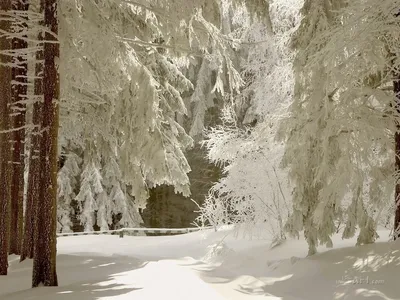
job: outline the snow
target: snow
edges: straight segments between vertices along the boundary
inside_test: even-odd
[[[175,236],[154,237],[80,236],[59,238],[57,267],[60,287],[30,289],[32,261],[18,262],[17,256],[10,256],[10,275],[0,278],[0,300],[81,300],[168,299],[251,300],[255,299],[274,300],[282,300],[369,299],[390,300],[399,299],[397,277],[400,260],[399,243],[387,242],[389,231],[378,231],[382,242],[366,246],[354,247],[355,239],[343,240],[337,235],[333,237],[334,249],[318,248],[320,253],[311,257],[306,257],[308,247],[304,240],[290,240],[272,249],[269,237],[248,239],[237,238],[229,227],[217,232],[210,230]]]

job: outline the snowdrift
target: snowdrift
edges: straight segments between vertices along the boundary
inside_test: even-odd
[[[368,299],[391,300],[400,298],[397,275],[400,263],[400,244],[396,242],[383,242],[354,248],[355,240],[341,240],[340,236],[334,236],[334,249],[319,248],[320,254],[307,258],[307,243],[302,240],[289,240],[271,250],[271,242],[268,238],[248,239],[236,238],[231,227],[217,232],[210,230],[177,236],[153,237],[82,236],[74,237],[66,237],[58,239],[58,259],[57,263],[60,287],[30,289],[32,261],[20,263],[17,256],[10,257],[10,275],[0,278],[0,300],[90,300],[159,299],[184,300],[188,299],[233,300],[242,299],[293,300]],[[387,240],[389,232],[379,231],[381,238]]]

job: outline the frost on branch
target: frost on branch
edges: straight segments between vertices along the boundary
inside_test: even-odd
[[[188,174],[190,169],[184,154],[194,143],[178,121],[192,108],[185,104],[184,98],[196,89],[187,74],[188,68],[183,64],[178,65],[179,60],[192,60],[202,57],[209,62],[210,71],[217,73],[216,84],[209,89],[222,95],[225,89],[232,91],[239,90],[241,79],[229,54],[236,45],[235,39],[224,35],[219,28],[221,21],[219,1],[207,0],[192,2],[184,0],[164,1],[147,1],[107,0],[103,1],[61,1],[60,6],[60,38],[63,60],[60,66],[62,92],[61,99],[61,144],[63,149],[84,154],[83,162],[84,170],[91,166],[92,171],[100,172],[102,191],[94,192],[92,182],[82,177],[77,200],[81,205],[83,214],[81,219],[87,228],[93,227],[95,218],[98,226],[105,228],[112,215],[122,213],[122,223],[132,218],[125,212],[136,213],[138,207],[143,207],[148,197],[148,189],[158,185],[173,185],[176,192],[186,196],[190,194]],[[112,160],[115,177],[112,182],[106,181],[103,172]],[[110,201],[120,203],[120,208],[106,203],[106,197],[115,197]],[[200,117],[205,99],[196,99],[198,106]],[[200,133],[203,122],[199,118],[195,123],[196,131]],[[98,217],[87,212],[94,208]]]
[[[389,88],[393,80],[393,70],[399,63],[392,54],[398,52],[398,37],[393,29],[399,26],[399,20],[395,16],[398,6],[391,1],[353,1],[346,5],[341,1],[331,1],[329,6],[325,5],[326,1],[306,1],[303,8],[304,18],[294,41],[294,45],[298,51],[295,64],[296,76],[296,96],[290,110],[290,117],[283,123],[287,136],[287,142],[284,162],[290,167],[290,174],[295,182],[294,211],[290,228],[295,232],[304,228],[310,249],[310,254],[315,253],[317,243],[331,245],[330,237],[335,229],[335,223],[341,219],[346,223],[343,238],[353,236],[356,224],[360,231],[357,244],[371,243],[377,238],[376,225],[382,217],[382,210],[389,205],[387,201],[392,199],[394,178],[393,174],[394,156],[392,149],[395,123],[398,113],[392,107],[394,99],[393,90]]]
[[[292,100],[293,88],[293,76],[292,67],[293,55],[288,47],[290,39],[299,21],[298,12],[301,5],[300,1],[291,1],[290,9],[285,11],[285,1],[274,1],[264,15],[271,23],[254,23],[243,34],[242,54],[246,54],[246,61],[242,63],[242,76],[245,82],[241,94],[234,98],[234,102],[226,106],[222,119],[224,125],[211,129],[208,133],[205,143],[211,160],[224,166],[225,177],[213,186],[205,204],[201,209],[202,214],[199,220],[204,219],[214,226],[233,223],[242,226],[247,234],[256,234],[255,229],[262,224],[278,241],[285,238],[284,225],[291,210],[289,188],[286,171],[279,168],[279,163],[282,157],[283,147],[274,140],[277,122],[282,116],[285,106]],[[255,127],[248,126],[252,123],[258,123]]]

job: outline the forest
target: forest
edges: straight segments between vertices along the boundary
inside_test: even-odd
[[[238,240],[259,237],[260,232],[267,234],[272,248],[302,239],[307,246],[306,257],[314,257],[322,246],[334,248],[338,236],[358,248],[384,240],[396,246],[400,231],[400,0],[27,0],[0,0],[0,275],[10,274],[10,257],[17,257],[21,263],[32,259],[31,287],[58,286],[57,263],[58,233],[110,231],[126,228],[197,228],[216,233],[230,227]],[[223,240],[213,251],[226,249]]]

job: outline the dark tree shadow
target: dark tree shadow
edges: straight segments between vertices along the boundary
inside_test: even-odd
[[[23,299],[38,300],[75,300],[79,299],[92,300],[121,295],[130,293],[141,288],[134,286],[134,283],[130,284],[121,284],[116,281],[116,277],[123,273],[139,269],[145,267],[147,263],[131,258],[117,256],[109,257],[103,257],[89,256],[86,252],[86,256],[59,255],[57,258],[58,277],[60,285],[57,287],[42,287],[31,289],[31,279],[32,261],[30,260],[19,264],[16,258],[11,260],[9,275],[0,279],[0,300],[19,300]]]
[[[357,247],[335,249],[306,258],[295,258],[269,263],[265,260],[263,276],[260,272],[260,263],[262,259],[257,258],[258,265],[249,265],[244,272],[242,268],[232,269],[230,264],[223,264],[217,267],[202,267],[192,266],[197,269],[204,281],[213,284],[231,284],[235,283],[236,291],[246,295],[273,296],[283,300],[358,300],[362,299],[375,300],[389,300],[400,299],[400,284],[397,275],[400,269],[400,243],[379,243]],[[264,256],[268,258],[268,250]]]

